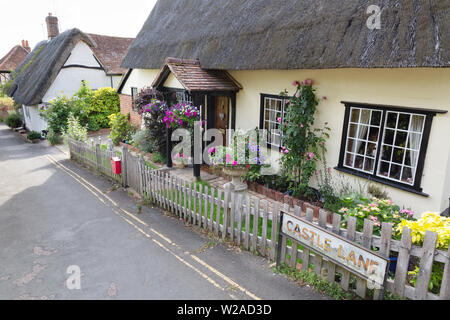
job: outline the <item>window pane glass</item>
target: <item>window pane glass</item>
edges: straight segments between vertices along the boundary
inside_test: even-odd
[[[349,137],[356,138],[357,136],[357,132],[358,126],[355,124],[351,124],[350,127],[349,133]]]
[[[345,165],[351,167],[353,167],[354,155],[349,153],[347,153],[345,159]]]
[[[386,177],[389,175],[389,169],[390,165],[389,162],[380,161],[379,175]]]
[[[350,121],[356,123],[360,122],[359,121],[360,111],[359,109],[353,109],[352,108],[351,117]]]
[[[361,113],[361,119],[360,123],[362,124],[366,124],[366,125],[370,124],[371,112],[371,110],[367,109],[363,109]]]
[[[402,166],[393,164],[391,166],[389,177],[392,179],[396,180],[400,180],[401,170],[402,170]]]
[[[347,144],[347,150],[345,151],[352,152],[356,152],[356,141],[353,139],[349,138]]]
[[[379,126],[381,125],[381,121],[382,113],[381,111],[377,111],[373,110],[372,113],[371,125],[375,126]]]
[[[407,147],[414,150],[419,150],[420,148],[422,134],[416,133],[410,133],[409,135]]]
[[[358,139],[360,139],[367,140],[368,138],[369,131],[369,127],[366,125],[361,125],[359,126]]]
[[[357,153],[361,155],[364,155],[365,154],[366,146],[366,142],[365,142],[361,140],[356,140],[357,142]]]
[[[366,156],[375,157],[376,157],[377,149],[377,144],[373,143],[368,143],[367,145]]]
[[[396,146],[405,147],[406,145],[408,134],[409,133],[405,132],[398,131],[396,135],[395,144]]]
[[[402,182],[410,184],[413,184],[414,179],[413,178],[413,169],[409,167],[404,167],[403,169],[402,178]]]
[[[397,113],[388,112],[387,115],[386,127],[389,128],[394,128],[395,130],[397,123]]]
[[[385,132],[384,139],[383,143],[389,145],[393,145],[394,140],[395,132],[394,130],[386,129]]]
[[[423,132],[423,129],[425,120],[425,116],[421,115],[413,115],[411,119],[410,126],[410,130],[414,132]]]
[[[374,168],[375,161],[373,159],[367,158],[365,160],[364,170],[369,172],[373,172]]]
[[[369,141],[377,143],[378,141],[380,129],[376,127],[370,127],[369,136]]]
[[[399,119],[397,128],[401,130],[407,130],[409,129],[410,119],[410,114],[405,114],[401,113],[399,116]]]
[[[355,161],[355,163],[354,168],[358,169],[362,169],[364,164],[364,157],[362,156],[356,156]]]
[[[394,154],[393,152],[392,162],[399,164],[403,164],[404,157],[405,153],[405,150],[400,148],[394,148]]]
[[[393,148],[389,146],[383,146],[382,151],[381,159],[387,161],[391,161],[392,154],[392,150]]]

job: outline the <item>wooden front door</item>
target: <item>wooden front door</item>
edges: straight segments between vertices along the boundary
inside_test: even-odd
[[[225,146],[227,143],[227,132],[229,121],[229,97],[218,96],[216,97],[215,98],[215,128],[221,131],[223,135],[224,143]]]

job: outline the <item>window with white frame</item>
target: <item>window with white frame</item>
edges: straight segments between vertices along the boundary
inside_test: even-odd
[[[337,169],[362,176],[372,180],[400,187],[409,191],[422,192],[421,183],[427,147],[433,118],[436,114],[446,112],[441,110],[414,109],[402,107],[373,105],[343,102],[346,106],[346,110],[340,159]]]
[[[281,123],[285,120],[286,116],[286,110],[285,108],[287,100],[286,97],[273,95],[261,94],[261,108],[260,129],[267,130],[267,138],[268,144],[277,147],[282,148],[282,132],[280,131],[280,127]]]

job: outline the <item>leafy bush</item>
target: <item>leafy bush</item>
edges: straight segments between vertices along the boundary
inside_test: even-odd
[[[140,91],[136,99],[136,107],[142,115],[145,127],[149,130],[149,137],[154,145],[154,150],[164,155],[166,152],[166,143],[167,129],[164,120],[168,106],[162,101],[163,99],[162,95],[158,92],[150,88],[146,88]]]
[[[59,133],[66,132],[68,128],[68,119],[70,114],[71,114],[78,119],[80,114],[79,109],[77,110],[74,99],[66,96],[61,96],[54,99],[50,102],[50,106],[47,110],[42,112],[41,115],[47,122],[49,130],[53,130],[55,133]]]
[[[11,111],[5,119],[5,124],[11,128],[14,129],[14,128],[18,128],[22,126],[22,120],[18,112],[16,111]]]
[[[47,134],[47,139],[50,143],[50,144],[54,146],[59,144],[63,141],[62,140],[60,135],[55,133],[52,129],[50,129]]]
[[[100,128],[109,128],[109,116],[116,113],[120,112],[120,99],[118,94],[115,89],[109,88],[100,88],[94,92],[90,103],[85,111],[89,119],[94,119],[94,121],[90,122],[90,126],[95,125]]]
[[[148,153],[152,153],[154,150],[154,146],[153,142],[149,136],[149,131],[145,129],[144,130],[140,130],[135,133],[132,137],[133,142],[133,146],[134,146],[140,150],[145,152]]]
[[[48,121],[48,128],[53,130],[56,134],[67,130],[67,122],[69,113],[79,120],[81,126],[86,127],[91,131],[97,131],[102,128],[107,128],[109,124],[109,115],[119,112],[120,108],[120,101],[119,96],[115,90],[111,88],[101,88],[94,92],[85,81],[82,81],[80,88],[72,97],[64,96],[58,97],[50,102],[50,106],[47,111],[43,112],[41,116]]]
[[[325,142],[329,135],[330,128],[325,126],[323,129],[315,127],[315,115],[316,109],[319,103],[312,85],[312,81],[308,79],[305,83],[294,82],[296,89],[296,94],[287,100],[286,115],[277,119],[280,125],[280,129],[283,134],[282,142],[283,142],[282,160],[283,170],[285,175],[289,176],[295,196],[300,197],[309,197],[314,194],[309,186],[311,178],[317,170],[317,161],[320,160],[320,155],[325,148]],[[287,97],[287,91],[281,94]]]
[[[166,163],[167,160],[165,155],[161,153],[157,152],[156,152],[152,154],[152,162],[162,164]]]
[[[27,137],[29,140],[33,140],[40,139],[41,137],[41,133],[35,131],[31,131],[27,133]]]
[[[82,126],[79,121],[73,114],[69,114],[68,120],[67,123],[67,131],[65,132],[65,136],[77,141],[86,141],[88,132],[87,128]]]
[[[398,235],[401,235],[405,226],[411,229],[411,235],[413,243],[419,245],[423,244],[424,239],[426,231],[430,231],[434,232],[438,234],[437,248],[442,249],[448,249],[450,242],[450,218],[445,217],[441,216],[437,213],[432,212],[428,212],[423,214],[419,220],[415,221],[402,220],[401,222],[395,229]]]
[[[402,209],[397,205],[393,204],[392,200],[386,199],[379,199],[375,197],[370,198],[357,194],[350,194],[339,199],[344,206],[338,212],[343,216],[342,223],[342,227],[346,228],[349,217],[357,217],[357,231],[363,231],[364,224],[364,220],[367,219],[374,221],[374,234],[380,235],[382,223],[385,222],[392,223],[396,226],[405,220],[413,220],[414,213],[410,210]]]
[[[131,140],[132,136],[136,131],[136,128],[132,126],[129,122],[129,115],[124,115],[120,113],[116,113],[109,116],[109,124],[111,128],[111,132],[110,137],[116,146],[121,142]]]

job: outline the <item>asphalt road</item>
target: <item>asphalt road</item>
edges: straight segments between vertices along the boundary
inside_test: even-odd
[[[122,188],[115,190],[112,183],[103,177],[97,176],[67,159],[67,155],[44,143],[36,145],[28,144],[4,125],[0,123],[0,300],[39,300],[156,300],[250,300],[254,299],[273,300],[315,300],[330,299],[307,287],[302,287],[280,275],[273,273],[267,260],[214,241],[190,228],[156,208],[144,208],[142,214],[138,214],[135,200]]]

